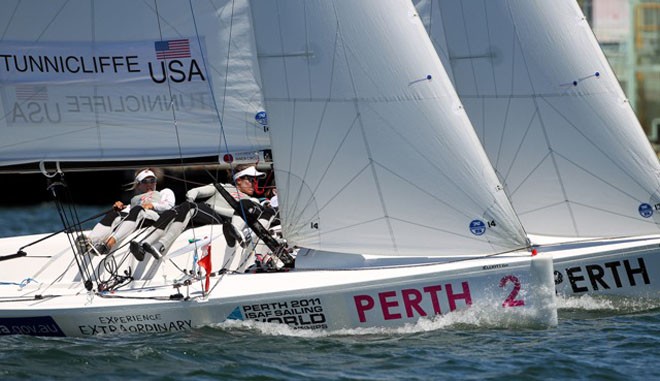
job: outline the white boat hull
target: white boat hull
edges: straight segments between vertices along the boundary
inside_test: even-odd
[[[660,299],[660,237],[656,236],[601,240],[593,240],[586,242],[565,243],[539,248],[539,255],[549,254],[553,257],[556,287],[558,295],[567,296],[596,295]]]
[[[27,276],[35,280],[21,286],[19,282],[5,282],[0,289],[0,334],[18,334],[64,336],[83,336],[129,332],[151,333],[176,331],[220,323],[230,320],[250,320],[286,324],[295,329],[323,329],[330,330],[375,327],[396,327],[441,315],[471,310],[487,315],[498,326],[521,326],[547,327],[557,325],[551,259],[539,257],[533,258],[527,253],[515,253],[507,256],[449,263],[342,270],[297,270],[269,273],[225,273],[211,277],[211,290],[206,294],[202,292],[203,277],[188,277],[193,281],[174,289],[177,276],[170,268],[158,269],[153,278],[137,280],[114,292],[88,292],[76,276],[47,283],[36,274],[41,270],[15,274],[15,281]],[[46,261],[51,259],[29,257],[5,261],[2,265],[3,279],[29,261]],[[159,263],[167,268],[166,259]],[[179,285],[183,283],[179,272]]]

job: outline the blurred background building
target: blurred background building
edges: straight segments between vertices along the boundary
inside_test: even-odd
[[[643,127],[657,151],[660,151],[660,0],[578,0],[579,3],[604,51]]]

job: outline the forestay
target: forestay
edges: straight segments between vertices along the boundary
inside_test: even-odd
[[[51,161],[90,163],[94,162],[162,160],[176,158],[222,157],[225,152],[253,152],[269,146],[265,113],[263,108],[249,11],[246,1],[217,0],[200,2],[164,1],[31,1],[4,1],[0,22],[0,165],[5,166]]]
[[[620,236],[658,233],[660,169],[657,158],[576,2],[572,0],[519,0],[497,1],[471,0],[418,1],[417,5],[438,52],[450,75],[471,120],[527,232],[536,234],[575,237]]]
[[[406,1],[255,1],[251,3],[265,99],[271,124],[271,135],[284,233],[291,243],[310,248],[337,252],[385,255],[428,256],[483,255],[526,247],[526,238],[433,47],[411,3]]]

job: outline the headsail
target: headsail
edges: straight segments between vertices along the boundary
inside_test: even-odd
[[[585,18],[574,0],[519,0],[497,1],[469,0],[417,1],[417,6],[441,58],[448,69],[456,89],[496,171],[504,183],[513,205],[528,233],[572,237],[621,236],[659,233],[660,167],[658,160],[603,54]]]
[[[266,1],[251,2],[265,100],[272,126],[271,135],[283,228],[291,243],[315,249],[339,252],[384,255],[429,256],[483,255],[520,248],[526,245],[525,235],[474,132],[458,98],[411,3],[404,1],[363,0],[359,1]]]
[[[4,4],[0,24],[0,166],[19,166],[35,168],[34,164],[43,161],[90,163],[117,161],[121,162],[203,158],[217,161],[225,152],[253,152],[269,147],[254,47],[254,40],[247,2],[226,0],[198,2],[163,1],[74,1],[11,1]]]

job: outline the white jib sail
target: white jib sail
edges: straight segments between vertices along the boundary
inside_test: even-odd
[[[266,1],[251,1],[264,95],[271,123],[271,135],[284,232],[293,244],[326,251],[381,255],[427,256],[483,255],[525,247],[526,238],[414,8],[409,1]]]
[[[86,0],[56,1],[4,1],[0,21],[0,166],[45,161],[132,161],[209,156],[230,152],[252,152],[268,147],[270,143],[265,127],[266,119],[263,107],[248,2],[227,0],[198,2],[164,1],[90,1]]]
[[[574,0],[514,0],[502,1],[467,0],[417,1],[417,7],[472,122],[527,232],[536,234],[575,237],[627,236],[659,233],[659,212],[660,164],[602,52],[585,18]]]

